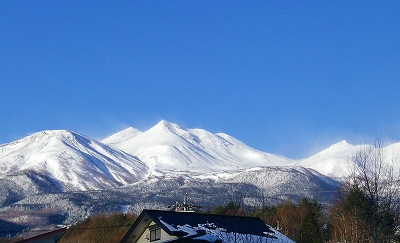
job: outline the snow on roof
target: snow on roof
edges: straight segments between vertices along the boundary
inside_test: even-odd
[[[166,227],[167,227],[170,232],[176,232],[180,231],[171,225],[162,220],[162,219],[161,215],[159,218],[159,222],[160,222]]]
[[[145,210],[144,212],[157,224],[172,235],[179,235],[183,238],[201,241],[229,243],[234,241],[239,243],[242,242],[261,242],[284,243],[295,243],[277,230],[264,223],[261,219],[252,217],[231,216],[221,215],[212,215],[192,213],[182,213],[169,211]]]

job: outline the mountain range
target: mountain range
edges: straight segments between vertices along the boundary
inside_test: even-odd
[[[69,224],[95,213],[107,211],[140,212],[143,208],[152,209],[166,208],[169,204],[182,199],[182,194],[189,193],[190,201],[206,208],[210,208],[234,200],[248,206],[257,206],[281,202],[289,198],[296,201],[304,197],[316,197],[323,203],[329,202],[340,184],[338,179],[346,175],[351,158],[363,145],[352,145],[343,140],[310,157],[300,160],[295,160],[257,150],[224,133],[214,134],[202,129],[185,129],[176,124],[163,120],[147,131],[140,131],[134,128],[128,128],[100,141],[72,131],[62,130],[52,130],[39,132],[10,143],[0,145],[0,227],[32,227],[40,225]],[[400,144],[393,144],[385,147],[392,155],[400,152]]]

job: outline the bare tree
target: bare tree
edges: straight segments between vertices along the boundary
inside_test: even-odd
[[[367,230],[374,243],[383,242],[388,242],[390,237],[394,236],[397,225],[398,227],[399,205],[399,190],[400,186],[399,179],[400,174],[398,168],[395,164],[394,156],[387,156],[383,139],[376,139],[374,146],[366,145],[363,147],[352,157],[353,167],[350,171],[350,183],[359,187],[364,194],[371,208],[371,213]]]
[[[330,239],[334,242],[343,242],[360,243],[369,242],[368,239],[370,239],[369,232],[364,229],[369,229],[371,210],[370,204],[364,194],[366,194],[359,189],[358,185],[351,185],[347,183],[344,183],[338,193],[335,199],[335,204],[330,209],[330,228],[331,234]]]

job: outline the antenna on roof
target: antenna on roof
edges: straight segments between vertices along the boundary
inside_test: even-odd
[[[188,203],[187,200],[188,193],[186,192],[184,195],[184,202],[182,203],[175,202],[174,204],[168,206],[168,207],[170,211],[183,212],[195,212],[195,210],[200,208],[201,207],[191,204]]]
[[[188,193],[186,192],[184,196],[184,205],[187,205],[187,197]]]

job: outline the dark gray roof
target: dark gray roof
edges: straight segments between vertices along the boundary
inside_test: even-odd
[[[66,232],[67,228],[62,228],[60,229],[45,233],[45,234],[38,235],[34,237],[20,241],[17,242],[19,243],[31,243],[50,242],[58,242],[65,232]]]
[[[213,227],[213,225],[219,228],[224,228],[228,233],[232,232],[244,234],[250,234],[254,235],[265,236],[263,232],[274,233],[267,224],[259,218],[255,217],[233,216],[222,215],[204,214],[189,212],[160,211],[158,210],[145,210],[144,212],[149,215],[152,220],[161,226],[160,219],[165,222],[175,227],[179,225],[181,226],[185,225],[189,225],[193,227],[198,227],[199,224],[205,224],[210,223],[210,227]],[[168,229],[165,230],[168,232]]]
[[[144,228],[142,232],[138,232],[138,228],[143,228],[143,222],[150,220],[154,222],[170,235],[175,235],[179,237],[185,236],[186,232],[175,230],[178,226],[188,225],[192,227],[197,227],[201,224],[211,228],[216,227],[225,229],[227,233],[231,232],[243,234],[247,234],[261,236],[265,236],[265,233],[273,233],[270,227],[263,221],[259,218],[253,217],[235,216],[204,214],[189,212],[159,211],[161,210],[143,210],[143,211],[122,241],[122,243],[127,242],[130,235],[135,231],[135,235],[143,234]],[[175,229],[168,227],[168,225],[173,226]]]

